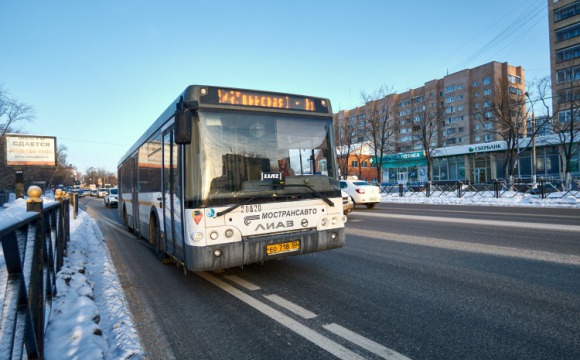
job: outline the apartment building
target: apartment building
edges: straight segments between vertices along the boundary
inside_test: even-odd
[[[370,107],[366,104],[354,109],[341,111],[335,115],[338,143],[346,138],[352,143],[368,142],[370,138],[369,130],[372,126],[370,122],[382,121],[388,129],[388,146],[383,153],[382,182],[420,182],[427,181],[426,157],[436,148],[443,148],[464,145],[488,143],[503,139],[498,135],[501,122],[497,121],[498,97],[507,96],[523,99],[525,92],[525,80],[524,71],[521,66],[513,66],[507,63],[491,62],[472,69],[465,69],[425,83],[424,86],[401,93],[388,94],[382,99],[374,99],[380,106]],[[493,161],[492,154],[485,152],[479,154],[478,167],[490,169],[479,173],[457,173],[467,178],[475,178],[481,181],[488,181],[492,174]],[[520,121],[525,130],[525,100],[522,105],[514,114],[514,121]],[[376,181],[376,177],[367,180]],[[467,163],[467,168],[474,168]]]
[[[557,114],[556,119],[561,122],[570,121],[572,109],[578,106],[578,102],[580,96],[575,88],[579,87],[580,75],[580,0],[548,0],[549,18],[549,32],[551,67],[551,79],[553,90],[553,98],[552,99],[553,111]]]

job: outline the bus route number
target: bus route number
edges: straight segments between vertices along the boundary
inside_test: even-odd
[[[246,205],[242,206],[242,213],[249,213],[260,212],[261,210],[261,205],[259,204],[255,204],[257,205]]]

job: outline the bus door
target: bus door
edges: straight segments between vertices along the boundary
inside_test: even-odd
[[[130,226],[136,234],[140,234],[139,209],[139,189],[138,155],[134,155],[131,159],[131,171],[133,176],[131,177],[132,181],[131,190],[131,216],[132,220]]]
[[[179,163],[179,147],[174,141],[174,130],[172,129],[164,133],[163,138],[163,192],[163,216],[165,240],[164,248],[168,254],[182,259],[183,250],[182,243],[183,239],[182,230],[182,209],[181,198],[182,194],[181,179],[181,173]]]

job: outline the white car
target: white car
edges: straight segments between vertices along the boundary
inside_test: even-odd
[[[352,199],[355,205],[360,205],[364,204],[368,209],[374,208],[381,200],[380,187],[372,185],[365,181],[359,180],[340,180],[340,185],[341,189],[349,195]]]
[[[108,189],[104,188],[99,188],[97,192],[97,197],[100,198],[104,198],[108,193]]]
[[[346,215],[351,212],[354,208],[354,203],[352,199],[346,192],[342,191],[341,190],[342,195],[343,207],[343,211],[344,215]]]
[[[110,188],[104,198],[104,205],[107,207],[114,207],[118,206],[118,189],[116,188]]]

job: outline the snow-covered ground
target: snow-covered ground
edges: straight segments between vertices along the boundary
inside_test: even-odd
[[[63,360],[84,359],[140,359],[144,357],[144,352],[130,316],[129,310],[113,264],[106,246],[106,242],[95,221],[81,210],[76,219],[71,219],[71,238],[68,248],[68,255],[57,277],[58,294],[54,300],[45,338],[45,358]],[[495,199],[489,194],[481,193],[474,196],[467,192],[461,199],[452,194],[442,195],[435,193],[429,199],[422,194],[408,194],[401,198],[398,194],[383,196],[382,202],[402,203],[454,204],[508,206],[559,207],[580,208],[580,199],[570,195],[561,198],[555,194],[544,200],[534,195],[504,194],[500,199]],[[0,210],[0,228],[25,213],[26,202],[20,199],[4,205]],[[2,277],[4,266],[4,255],[0,248],[0,298],[3,298],[6,279]],[[8,358],[2,354],[0,349],[0,358]]]
[[[102,234],[96,222],[83,211],[79,211],[77,218],[71,219],[70,226],[71,236],[63,266],[57,276],[57,295],[53,300],[51,313],[48,321],[45,338],[45,359],[71,360],[124,359],[143,359],[144,353],[138,335],[134,327],[126,301],[115,269]],[[4,205],[0,210],[0,228],[21,217],[26,211],[26,200],[19,199]],[[0,247],[0,298],[3,298],[6,285],[4,258],[3,251]],[[3,354],[0,349],[0,359],[10,359],[10,354]],[[51,202],[45,199],[45,203]]]

